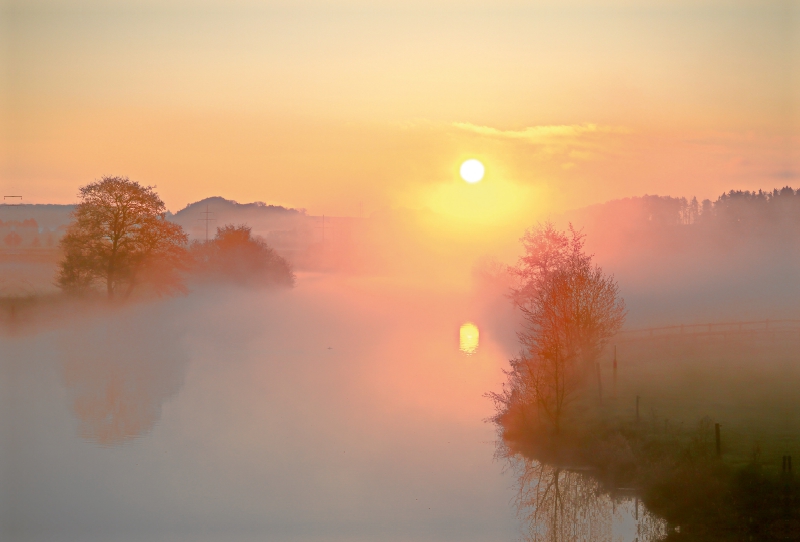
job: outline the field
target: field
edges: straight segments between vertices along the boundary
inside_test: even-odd
[[[701,419],[720,424],[723,460],[732,466],[738,466],[750,461],[757,446],[765,467],[780,470],[783,455],[800,456],[800,329],[784,328],[770,332],[688,335],[618,342],[616,346],[617,369],[615,378],[612,345],[600,366],[604,398],[603,409],[607,416],[623,421],[636,420],[636,403],[639,396],[639,423],[652,430],[676,435],[696,427]]]

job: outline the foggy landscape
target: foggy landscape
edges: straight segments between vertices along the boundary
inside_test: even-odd
[[[269,541],[420,541],[643,542],[800,540],[800,253],[800,182],[797,85],[800,9],[795,2],[699,1],[452,2],[266,1],[141,2],[94,0],[11,1],[0,10],[0,189],[0,539],[16,542]]]

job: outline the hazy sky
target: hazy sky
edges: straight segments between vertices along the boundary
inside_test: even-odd
[[[2,22],[2,145],[0,188],[29,202],[73,202],[79,186],[105,174],[126,175],[145,184],[154,184],[172,211],[209,195],[303,207],[315,214],[355,214],[392,206],[430,209],[466,220],[495,221],[545,214],[614,198],[648,193],[711,197],[731,188],[767,188],[800,183],[797,147],[800,44],[797,2],[694,2],[352,1],[117,1],[23,0],[6,2]],[[487,177],[471,187],[458,179],[458,164],[470,156],[486,162]]]

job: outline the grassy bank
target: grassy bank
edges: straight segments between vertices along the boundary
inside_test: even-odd
[[[633,491],[651,512],[669,522],[667,540],[736,540],[787,539],[800,534],[800,486],[785,457],[793,456],[795,471],[800,457],[798,417],[800,413],[800,339],[794,334],[706,341],[640,342],[617,345],[617,371],[613,369],[613,347],[600,364],[599,378],[589,379],[559,435],[541,422],[534,406],[514,405],[499,419],[505,455],[521,456],[555,467],[588,473],[606,494],[615,494],[622,488]],[[714,425],[719,424],[719,449]]]

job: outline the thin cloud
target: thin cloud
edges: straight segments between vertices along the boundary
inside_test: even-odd
[[[621,127],[607,126],[590,123],[569,125],[543,125],[526,127],[519,130],[505,130],[468,123],[451,123],[451,128],[462,134],[470,134],[511,144],[515,143],[532,146],[527,152],[528,156],[543,161],[557,161],[563,170],[570,170],[580,163],[598,159],[615,152],[620,145],[619,136],[630,134],[631,130]]]
[[[507,139],[525,140],[535,144],[557,137],[571,138],[600,133],[629,133],[625,128],[607,126],[601,126],[594,124],[564,125],[548,125],[527,127],[520,130],[501,130],[493,127],[476,125],[469,123],[453,123],[452,126],[458,129],[489,137]]]

